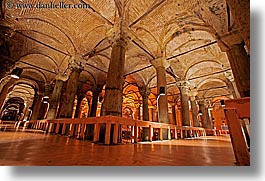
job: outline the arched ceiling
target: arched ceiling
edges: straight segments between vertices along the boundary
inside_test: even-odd
[[[226,54],[220,50],[216,42],[217,38],[229,32],[228,22],[233,22],[227,11],[227,5],[225,0],[150,0],[146,1],[140,0],[65,0],[64,4],[83,4],[82,8],[16,8],[4,9],[4,20],[0,25],[8,29],[10,41],[13,45],[10,53],[17,63],[16,66],[24,68],[23,77],[38,82],[48,84],[54,81],[56,74],[66,72],[70,58],[75,55],[79,55],[86,60],[86,66],[80,77],[80,84],[88,91],[93,84],[105,84],[111,53],[110,38],[116,30],[117,21],[121,21],[120,14],[124,14],[123,23],[124,29],[130,38],[126,50],[125,75],[129,82],[147,85],[152,88],[152,93],[156,94],[156,88],[155,68],[151,66],[150,60],[163,56],[169,61],[171,75],[167,74],[167,82],[171,88],[169,89],[175,96],[178,92],[176,81],[181,80],[190,80],[196,87],[204,80],[206,75],[213,75],[219,79],[225,79],[222,67],[230,67]],[[221,86],[212,79],[212,83],[203,84],[203,89],[211,88],[215,91],[215,86]],[[14,0],[14,5],[23,3],[25,1]],[[30,0],[26,2],[37,5],[37,0]],[[59,4],[62,0],[54,0],[52,4]],[[44,0],[41,2],[49,4],[51,0]],[[232,24],[231,27],[237,28]],[[177,80],[173,76],[179,78]]]
[[[12,89],[9,93],[6,100],[11,100],[15,98],[19,98],[23,100],[24,106],[31,107],[33,103],[35,92],[35,91],[32,86],[28,85],[28,83],[23,83],[22,81],[17,81]]]

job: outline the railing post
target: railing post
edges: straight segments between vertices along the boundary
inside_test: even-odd
[[[181,135],[181,139],[183,139],[183,129],[181,127],[181,133],[180,131]]]
[[[177,130],[176,125],[174,131],[175,129],[175,139],[178,139]]]
[[[151,124],[150,123],[149,128],[148,137],[150,142],[152,142],[152,129],[153,129]]]
[[[110,143],[110,134],[111,126],[111,122],[108,120],[106,124],[105,137],[105,144],[109,145]]]
[[[171,140],[171,130],[169,125],[168,128],[168,140]]]
[[[235,109],[224,109],[225,115],[227,121],[230,134],[231,140],[233,146],[234,154],[236,158],[237,164],[243,166],[249,166],[250,164],[250,156],[248,151],[247,144],[245,140],[239,118],[237,114]]]
[[[63,123],[62,134],[63,136],[65,133],[66,127],[66,123]]]
[[[138,130],[137,123],[135,123],[134,130],[134,143],[137,143],[138,134]]]
[[[94,124],[94,136],[93,140],[94,142],[98,142],[99,141],[100,127],[99,123],[95,123],[97,124]]]
[[[75,128],[76,124],[71,123],[70,126],[71,126],[70,133],[69,132],[70,137],[73,137],[74,135]]]
[[[83,122],[82,124],[80,136],[81,139],[84,139],[85,128],[86,128],[85,124]]]
[[[58,134],[59,132],[60,126],[60,122],[58,121],[56,128],[56,129],[55,133]]]
[[[160,140],[162,141],[163,140],[163,136],[162,127],[160,127],[160,132],[159,130],[160,134]]]
[[[48,133],[51,133],[54,127],[54,123],[50,123],[48,127]]]
[[[113,138],[113,142],[114,144],[118,144],[118,131],[119,125],[118,124],[114,124],[114,129]]]
[[[45,124],[45,126],[44,131],[48,132],[49,125],[50,123],[46,121]]]

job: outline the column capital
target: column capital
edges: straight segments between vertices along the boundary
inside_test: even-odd
[[[44,95],[48,95],[52,92],[50,91],[54,91],[53,90],[54,85],[50,84],[45,84],[45,88]]]
[[[224,74],[227,79],[231,82],[235,81],[234,80],[234,77],[232,71],[233,70],[227,70],[229,71],[225,71]]]
[[[188,96],[189,96],[191,101],[195,101],[196,99],[197,94],[198,96],[198,90],[197,89],[193,89],[188,91]]]
[[[179,87],[181,94],[188,94],[190,87],[190,82],[186,80],[181,80],[183,81],[179,81],[177,84],[178,88]]]
[[[81,100],[87,96],[83,93],[79,93],[78,95],[77,93],[77,99],[80,99]]]
[[[151,90],[149,87],[145,86],[141,87],[138,87],[140,93],[142,97],[147,97],[148,99],[149,94],[150,96]]]
[[[229,49],[235,45],[241,44],[243,43],[243,39],[241,37],[239,32],[238,31],[234,31],[232,32],[231,32],[227,34],[220,36],[216,37],[217,39],[217,43],[221,50],[221,51],[225,52],[229,50]]]
[[[91,90],[91,91],[93,94],[96,93],[100,94],[102,92],[103,86],[104,85],[96,85],[92,87]]]
[[[197,101],[199,105],[205,105],[205,100],[204,99],[200,99]]]
[[[176,102],[168,102],[171,107],[176,106]]]
[[[151,60],[151,64],[156,68],[161,67],[165,68],[165,69],[169,67],[170,65],[169,61],[165,58],[167,57],[161,57],[157,58],[153,60]]]
[[[68,69],[69,67],[71,71],[76,71],[80,72],[84,69],[86,62],[85,58],[84,60],[80,55],[73,55],[69,60]]]
[[[106,34],[106,35],[108,38],[109,42],[112,46],[116,45],[126,48],[129,41],[131,39],[127,32],[123,30],[121,33],[120,28],[117,27],[119,26],[115,26],[109,30]]]
[[[56,80],[60,80],[64,82],[68,80],[69,76],[66,74],[62,73],[58,73],[55,77]]]
[[[199,106],[200,105],[203,105],[207,108],[211,106],[211,99],[202,99],[198,101]]]

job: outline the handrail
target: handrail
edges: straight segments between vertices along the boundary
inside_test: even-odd
[[[139,137],[139,128],[144,127],[149,129],[149,141],[152,141],[153,131],[155,129],[160,129],[161,133],[163,128],[168,130],[168,139],[172,139],[170,133],[173,132],[174,138],[178,138],[177,134],[180,132],[181,134],[181,139],[185,133],[190,132],[194,132],[194,135],[200,136],[201,135],[206,135],[205,129],[200,127],[183,126],[179,126],[170,124],[154,122],[147,121],[137,120],[130,118],[126,118],[108,115],[108,116],[95,117],[83,118],[64,118],[49,120],[32,120],[27,123],[30,128],[43,130],[49,133],[62,134],[67,134],[71,136],[78,135],[77,138],[84,139],[86,129],[86,125],[94,125],[94,132],[93,130],[94,141],[97,142],[99,141],[100,127],[103,127],[100,125],[105,125],[104,130],[105,128],[105,140],[104,144],[108,144],[112,143],[117,144],[118,142],[118,136],[119,126],[131,126],[132,134],[131,140],[135,143],[139,140],[136,139]],[[113,140],[110,140],[110,134],[112,134]],[[164,140],[160,134],[160,140]],[[111,128],[111,125],[115,126]],[[113,129],[113,131],[110,130]]]

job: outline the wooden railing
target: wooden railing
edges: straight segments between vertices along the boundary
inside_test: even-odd
[[[187,135],[200,136],[206,136],[206,132],[204,128],[196,127],[191,127],[179,126],[168,124],[153,122],[136,120],[132,119],[113,116],[102,116],[100,117],[81,118],[69,119],[41,120],[27,122],[27,128],[42,130],[48,133],[52,133],[64,135],[77,138],[78,139],[86,139],[86,135],[93,135],[93,142],[99,142],[103,134],[104,138],[103,143],[108,145],[113,143],[114,144],[120,143],[121,133],[124,126],[130,129],[129,142],[135,143],[141,140],[141,136],[140,131],[143,128],[148,128],[148,140],[153,142],[154,138],[154,129],[159,130],[159,140],[163,140],[162,129],[166,129],[168,132],[168,140],[173,139],[183,138]],[[93,130],[90,129],[92,126]]]
[[[225,102],[225,106],[224,111],[227,122],[228,123],[229,131],[234,152],[235,157],[237,162],[237,165],[248,166],[250,165],[250,156],[249,152],[250,140],[250,135],[246,127],[245,120],[243,119],[248,119],[248,123],[250,120],[250,98],[248,97],[246,98],[227,100]]]

